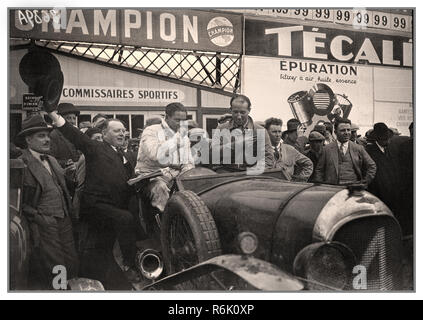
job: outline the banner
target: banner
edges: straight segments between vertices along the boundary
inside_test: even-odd
[[[62,92],[62,101],[71,101],[77,103],[85,102],[90,103],[94,102],[98,103],[103,102],[122,102],[133,103],[158,102],[163,103],[180,102],[184,101],[184,92],[175,89],[145,88],[128,88],[108,87],[86,86],[82,87],[76,86],[64,86]]]
[[[259,20],[246,18],[245,25],[245,54],[257,56],[287,57],[301,59],[320,60],[341,63],[381,65],[412,68],[412,59],[413,45],[411,37],[395,36],[368,32],[329,28],[316,27],[309,25],[303,25]]]
[[[242,53],[242,15],[229,13],[180,9],[165,10],[147,9],[101,9],[52,8],[48,9],[10,9],[10,37],[67,41],[142,46],[157,48],[181,49],[233,53]]]
[[[411,105],[407,100],[412,98],[412,71],[407,69],[373,67],[347,64],[336,64],[331,62],[289,59],[283,58],[245,57],[243,68],[243,91],[251,100],[252,105],[251,116],[257,121],[273,117],[281,118],[285,127],[289,119],[296,118],[301,122],[304,128],[310,132],[319,121],[328,121],[333,122],[338,117],[347,118],[360,126],[362,130],[372,127],[375,121],[385,121],[388,125],[397,127],[404,134],[408,133],[406,129],[410,121],[408,116],[404,122],[402,115],[412,115]],[[386,102],[377,102],[375,94],[382,92],[386,97],[386,92],[403,90],[396,103],[389,103],[390,109],[386,108]],[[376,84],[374,75],[386,75],[378,78]]]

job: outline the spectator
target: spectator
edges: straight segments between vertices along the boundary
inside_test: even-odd
[[[353,123],[351,125],[351,136],[350,141],[354,142],[355,143],[359,144],[358,140],[358,136],[357,131],[359,130],[359,126]]]
[[[53,129],[44,120],[40,114],[24,120],[19,136],[24,138],[27,146],[20,158],[26,163],[26,171],[24,175],[23,200],[23,212],[30,224],[31,238],[33,242],[31,262],[30,279],[35,289],[53,289],[52,285],[54,276],[53,269],[57,266],[65,266],[68,279],[78,276],[78,259],[75,247],[70,216],[72,211],[71,198],[65,182],[65,173],[54,157],[47,155],[50,148],[49,132]]]
[[[335,123],[335,129],[337,140],[324,147],[322,155],[319,160],[315,172],[315,180],[318,182],[334,184],[345,185],[360,183],[367,185],[373,180],[376,172],[376,165],[372,159],[362,146],[355,144],[350,141],[351,131],[351,122],[347,119],[341,119]]]
[[[414,232],[414,220],[413,216],[414,200],[414,149],[413,126],[412,122],[409,127],[410,133],[410,138],[401,144],[399,150],[399,167],[401,179],[400,188],[401,205],[399,211],[399,218],[403,231],[404,236],[411,236]]]
[[[265,121],[265,127],[269,134],[269,135],[274,153],[274,161],[273,168],[277,168],[281,169],[284,176],[287,180],[303,181],[307,181],[313,170],[313,165],[310,159],[305,156],[296,149],[288,144],[282,143],[281,139],[282,129],[282,120],[275,118],[270,118]]]
[[[285,145],[286,144],[292,146],[300,152],[303,153],[305,152],[305,145],[307,144],[307,140],[306,138],[305,140],[303,135],[299,135],[299,131],[301,131],[301,123],[296,119],[290,119],[287,123],[287,130],[283,132],[283,135],[286,134],[286,138],[283,140]]]
[[[326,129],[325,136],[325,145],[329,144],[337,140],[333,137],[333,126],[331,122],[325,122],[323,123]]]
[[[393,212],[396,217],[399,210],[400,202],[398,189],[399,190],[400,181],[397,168],[388,147],[388,142],[392,135],[392,131],[387,127],[385,123],[375,123],[373,129],[372,136],[376,143],[367,146],[366,150],[375,162],[377,166],[377,169],[375,177],[369,185],[368,190],[382,200]]]
[[[316,131],[312,131],[309,136],[310,146],[310,150],[304,155],[306,156],[312,161],[313,165],[313,172],[309,179],[309,181],[314,181],[315,177],[315,173],[317,165],[319,159],[322,154],[325,140],[325,138],[320,132]]]

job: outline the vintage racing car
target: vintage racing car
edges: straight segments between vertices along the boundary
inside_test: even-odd
[[[387,206],[360,186],[344,187],[320,184],[289,182],[284,180],[280,170],[269,170],[260,175],[248,175],[244,172],[218,173],[206,168],[195,168],[181,175],[175,181],[171,196],[160,222],[161,252],[146,248],[138,257],[139,266],[144,276],[154,281],[150,285],[138,287],[144,289],[233,290],[254,289],[283,291],[307,289],[314,290],[344,290],[365,289],[374,291],[385,290],[399,290],[402,286],[402,239],[400,226]],[[145,180],[138,180],[133,184],[141,189]],[[145,216],[149,212],[145,203],[140,212]]]

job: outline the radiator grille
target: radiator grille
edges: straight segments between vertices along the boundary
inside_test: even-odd
[[[397,290],[401,289],[401,232],[397,223],[393,218],[386,217],[374,217],[357,219],[343,226],[335,235],[334,240],[342,243],[348,246],[354,253],[357,259],[357,264],[365,267],[367,278],[367,290]],[[354,289],[354,274],[353,278],[348,289]]]

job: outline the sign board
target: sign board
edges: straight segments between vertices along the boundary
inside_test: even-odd
[[[338,115],[349,119],[360,126],[362,130],[372,127],[374,122],[381,121],[389,119],[390,124],[397,127],[402,134],[406,134],[412,113],[411,103],[398,101],[394,103],[389,103],[389,108],[385,108],[388,102],[376,101],[375,92],[394,90],[393,86],[400,86],[404,96],[412,97],[412,71],[408,69],[388,68],[346,64],[337,64],[326,61],[314,61],[282,58],[254,57],[245,56],[243,67],[243,91],[251,100],[252,105],[251,116],[257,121],[263,121],[268,118],[273,117],[282,118],[285,127],[287,121],[292,118],[297,118],[309,132],[320,121],[333,121]],[[384,73],[386,77],[382,77],[375,84],[374,69],[378,69],[378,73]]]
[[[115,102],[132,103],[137,103],[142,104],[147,102],[151,103],[158,102],[163,103],[180,102],[184,102],[184,92],[177,89],[151,88],[129,88],[90,86],[64,86],[62,90],[62,100],[71,101],[78,103],[86,102],[87,103]]]
[[[259,20],[251,18],[246,18],[245,25],[245,55],[262,56],[281,57],[327,61],[338,63],[343,63],[390,66],[412,68],[413,48],[412,37],[396,36],[360,31],[356,31],[317,27],[306,25]]]
[[[40,111],[41,109],[41,107],[39,106],[42,96],[35,96],[34,94],[30,93],[28,94],[23,94],[22,110],[27,111]]]
[[[364,8],[346,9],[340,9],[318,8],[309,9],[305,8],[301,9],[292,9],[275,8],[271,9],[241,9],[229,10],[236,12],[263,17],[282,18],[291,18],[316,21],[337,24],[351,25],[358,29],[372,28],[392,30],[393,31],[412,32],[412,16],[394,13],[383,12],[372,10],[368,10]]]
[[[194,50],[242,54],[242,15],[233,13],[216,12],[196,10],[178,9],[163,10],[159,9],[108,9],[47,8],[43,9],[10,9],[10,38],[20,38],[41,39],[81,42],[114,44],[160,48]]]

